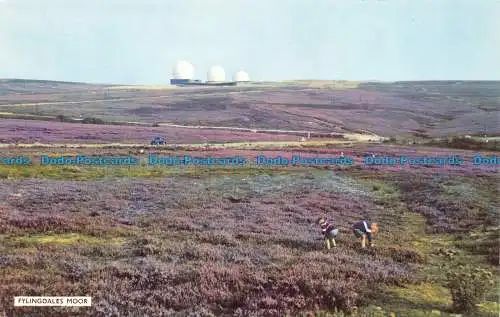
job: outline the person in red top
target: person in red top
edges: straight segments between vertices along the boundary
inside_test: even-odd
[[[335,238],[338,233],[338,229],[336,228],[335,228],[334,224],[328,221],[325,217],[322,217],[318,219],[318,223],[321,227],[322,231],[324,237],[325,245],[328,250],[336,246],[336,243]]]

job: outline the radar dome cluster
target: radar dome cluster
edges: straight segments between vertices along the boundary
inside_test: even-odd
[[[211,67],[207,73],[207,78],[205,84],[200,80],[194,80],[195,69],[193,65],[189,62],[185,60],[181,60],[176,63],[173,67],[172,72],[172,79],[170,80],[171,84],[183,86],[188,85],[214,85],[218,86],[235,85],[238,83],[249,82],[250,80],[249,76],[247,72],[241,70],[235,73],[232,77],[232,82],[226,81],[226,73],[223,67],[217,65]]]

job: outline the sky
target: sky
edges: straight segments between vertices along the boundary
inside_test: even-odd
[[[210,66],[217,65],[224,67],[228,80],[236,71],[245,70],[253,80],[288,80],[307,79],[330,80],[500,80],[500,0],[32,0],[0,0],[0,78],[20,78],[122,84],[166,84],[170,80],[173,65],[179,60],[189,60],[195,67],[195,76],[203,81]]]

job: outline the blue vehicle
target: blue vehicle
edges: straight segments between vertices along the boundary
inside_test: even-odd
[[[152,139],[151,144],[152,145],[165,145],[166,143],[165,138],[161,137],[156,137]]]

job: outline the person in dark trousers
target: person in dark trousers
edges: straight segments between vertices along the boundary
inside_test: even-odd
[[[320,217],[318,220],[318,223],[321,227],[324,238],[325,245],[328,250],[336,246],[336,243],[335,238],[338,233],[338,229],[336,228],[335,228],[334,224],[330,222],[324,217]]]
[[[378,232],[378,228],[376,223],[369,223],[368,221],[364,220],[362,221],[356,222],[352,227],[354,235],[361,240],[362,249],[366,247],[366,240],[367,238],[370,245],[370,247],[374,247],[373,239],[373,235],[374,235]]]

